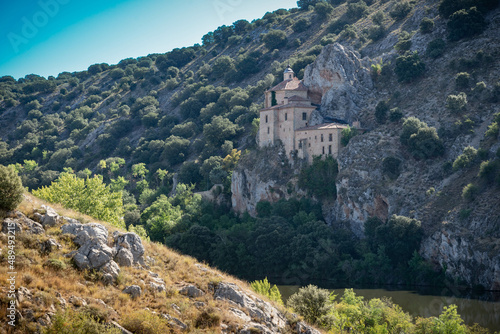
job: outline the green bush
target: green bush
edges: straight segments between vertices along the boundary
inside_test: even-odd
[[[428,127],[427,124],[414,117],[409,117],[404,122],[402,131],[400,138],[401,143],[409,148],[410,152],[414,157],[418,159],[436,157],[442,155],[444,152],[444,147],[442,142],[437,133],[436,129],[433,127]]]
[[[478,173],[478,177],[482,178],[490,182],[494,180],[497,175],[500,168],[500,162],[497,160],[491,160],[489,161],[483,161],[480,166],[479,172]]]
[[[426,34],[431,33],[434,28],[434,21],[431,19],[426,17],[421,20],[419,28],[421,33]]]
[[[286,33],[280,30],[271,30],[267,33],[262,35],[261,38],[265,45],[269,50],[279,49],[285,47],[288,41],[286,34]]]
[[[338,172],[338,163],[333,157],[329,156],[325,157],[325,159],[321,159],[321,156],[315,156],[313,159],[313,163],[309,166],[304,168],[300,171],[298,184],[302,189],[306,189],[319,198],[336,198],[336,187],[335,183]]]
[[[292,28],[294,32],[299,33],[306,31],[309,28],[310,24],[309,20],[305,19],[306,18],[302,18],[298,20],[293,24]]]
[[[470,201],[474,200],[474,199],[479,191],[479,187],[471,183],[469,183],[463,188],[462,195],[463,198]]]
[[[251,286],[253,290],[267,297],[271,300],[276,302],[279,304],[283,304],[281,294],[279,290],[276,285],[270,286],[272,285],[268,282],[267,277],[263,280],[257,280],[250,283]]]
[[[411,39],[412,35],[409,33],[405,31],[404,31],[399,34],[398,41],[395,45],[394,47],[398,52],[407,51],[411,48],[412,43]]]
[[[398,2],[389,13],[392,18],[396,20],[400,20],[404,18],[410,13],[414,6],[407,1],[401,1],[403,2]]]
[[[461,155],[457,157],[453,163],[453,170],[455,171],[471,166],[476,159],[478,151],[473,147],[471,146],[467,146],[463,151]]]
[[[53,316],[52,323],[42,332],[46,334],[119,334],[123,332],[116,328],[110,327],[106,324],[101,323],[98,318],[92,315],[92,313],[87,311],[86,307],[85,310],[81,312],[77,312],[72,310],[60,311]]]
[[[365,1],[361,0],[357,2],[350,2],[348,3],[346,15],[350,20],[355,21],[367,15],[368,13],[368,7]]]
[[[420,77],[424,74],[425,70],[425,64],[421,61],[417,51],[412,53],[408,52],[404,55],[397,57],[394,71],[397,76],[399,82],[409,82],[414,80]]]
[[[389,107],[388,103],[384,100],[382,100],[378,102],[375,109],[375,117],[378,123],[381,124],[385,123],[385,122],[387,118],[387,112],[389,111]]]
[[[481,12],[480,12],[475,8],[477,7],[473,7],[468,10],[463,9],[452,14],[447,24],[448,34],[448,39],[452,41],[456,41],[464,38],[473,36],[481,33],[486,29],[487,24]]]
[[[347,146],[351,138],[352,138],[357,135],[358,131],[356,128],[350,127],[349,126],[341,131],[341,143],[343,146]]]
[[[8,211],[13,210],[22,202],[23,191],[24,191],[21,179],[14,168],[0,165],[0,210],[4,210]]]
[[[290,297],[287,302],[287,306],[291,308],[296,312],[303,316],[306,321],[312,324],[318,323],[322,317],[326,316],[330,311],[333,305],[334,295],[329,292],[328,290],[319,288],[313,285],[309,285],[299,289],[299,291],[291,296]]]
[[[449,95],[446,100],[446,107],[452,111],[457,112],[464,110],[467,104],[467,95],[463,92],[461,92],[457,95]]]
[[[333,8],[329,3],[320,1],[316,4],[314,10],[320,20],[325,20],[329,17],[333,10]]]
[[[470,77],[469,73],[465,72],[461,72],[455,75],[455,84],[458,89],[461,89],[468,88],[470,83]]]
[[[403,115],[402,110],[401,112],[400,108],[397,107],[395,108],[390,109],[389,116],[389,120],[392,122],[396,122],[402,119]]]
[[[446,44],[444,40],[440,38],[433,40],[427,44],[426,53],[427,56],[434,59],[440,57],[444,52]]]

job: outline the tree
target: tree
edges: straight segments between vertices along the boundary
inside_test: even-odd
[[[446,100],[446,107],[452,111],[457,112],[459,112],[466,108],[467,102],[467,95],[463,92],[461,92],[457,95],[448,95],[447,99]]]
[[[295,31],[293,32],[300,33],[306,31],[310,25],[310,24],[309,20],[302,18],[298,20],[293,24],[292,29]]]
[[[24,191],[21,180],[14,168],[0,165],[0,210],[4,210],[8,211],[13,210],[22,202],[22,196]]]
[[[170,232],[180,221],[182,214],[182,210],[177,206],[173,206],[165,195],[160,195],[160,197],[147,208],[143,212],[141,215],[141,223],[145,226],[149,236],[150,236],[151,240],[163,242],[165,238]]]
[[[414,157],[422,159],[423,158],[430,158],[440,156],[444,153],[444,147],[442,142],[437,133],[436,129],[432,127],[424,127],[426,128],[421,128],[415,133],[411,135],[408,144],[411,153]]]
[[[186,139],[172,135],[165,140],[165,146],[163,152],[161,156],[162,158],[167,160],[173,165],[183,162],[187,154],[189,149],[190,141]]]
[[[321,0],[300,0],[298,1],[297,2],[297,6],[302,10],[308,10],[309,8],[309,6],[314,6]]]
[[[435,333],[446,333],[461,334],[465,334],[469,332],[466,325],[463,324],[463,320],[457,312],[457,305],[451,305],[449,306],[444,306],[442,314],[438,318],[434,318]]]
[[[288,41],[287,37],[285,32],[280,30],[271,30],[266,34],[261,35],[261,38],[265,45],[269,50],[279,49],[285,47]]]
[[[420,77],[424,74],[425,70],[425,64],[421,61],[417,51],[412,53],[408,52],[404,55],[400,56],[396,58],[396,63],[394,71],[398,77],[398,81],[403,82],[409,82],[414,80]]]
[[[298,292],[292,295],[287,302],[287,306],[291,308],[296,312],[303,316],[306,321],[313,324],[318,323],[321,318],[329,313],[332,308],[335,296],[325,289],[321,289],[313,285],[309,285],[306,287],[300,288]]]
[[[366,16],[368,12],[368,7],[365,1],[361,0],[362,1],[354,2],[349,2],[346,14],[347,17],[354,21],[361,18],[362,17]]]
[[[387,112],[389,111],[389,107],[388,103],[384,100],[382,100],[378,102],[375,109],[375,117],[378,123],[381,124],[385,123],[385,122],[387,118]]]
[[[210,142],[215,146],[219,146],[223,144],[225,140],[229,140],[233,138],[241,132],[242,128],[232,122],[228,119],[221,116],[215,116],[209,124],[205,124],[203,128],[203,133],[206,139]]]
[[[404,18],[410,13],[414,6],[407,1],[403,1],[395,4],[393,8],[390,13],[389,13],[392,18],[396,20],[400,20]]]
[[[452,41],[456,41],[466,37],[470,37],[481,33],[486,29],[487,24],[481,12],[478,11],[476,7],[473,7],[468,10],[463,9],[456,12],[452,14],[447,24],[447,28],[449,33],[448,39]]]
[[[347,146],[351,138],[352,138],[357,135],[357,131],[358,132],[356,128],[350,127],[349,126],[341,131],[341,143],[343,146]]]
[[[232,58],[228,56],[224,55],[219,57],[218,57],[213,64],[212,69],[214,75],[218,78],[220,78],[227,74],[230,70],[234,69],[234,62]]]
[[[336,198],[337,193],[335,183],[338,172],[338,162],[331,156],[327,156],[324,160],[319,156],[315,156],[311,165],[305,168],[300,171],[298,184],[301,188],[309,190],[311,193],[319,198]]]
[[[434,21],[431,19],[427,17],[424,17],[420,23],[419,28],[421,33],[426,34],[431,33],[434,28]]]
[[[315,6],[314,9],[320,20],[324,20],[328,18],[333,11],[333,8],[329,3],[321,1],[322,2],[318,2]]]
[[[477,156],[478,150],[471,146],[467,146],[463,151],[461,155],[457,157],[453,163],[453,170],[457,171],[457,170],[468,167],[469,166],[474,162]]]
[[[47,187],[43,187],[33,191],[33,194],[52,203],[58,203],[67,208],[74,209],[82,213],[87,214],[97,219],[103,220],[121,227],[124,225],[122,219],[123,207],[122,192],[114,192],[107,186],[103,183],[103,179],[101,175],[96,175],[91,178],[82,179],[71,173],[64,172],[60,174],[59,178]]]
[[[271,300],[276,302],[279,304],[283,304],[282,298],[279,290],[275,284],[271,288],[271,284],[268,282],[267,277],[263,279],[265,280],[257,280],[250,283],[251,286],[254,291],[259,293],[267,297]]]
[[[432,58],[437,58],[441,56],[444,52],[446,44],[444,40],[440,38],[428,42],[426,50],[426,55]]]

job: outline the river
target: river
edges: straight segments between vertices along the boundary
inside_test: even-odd
[[[454,294],[448,289],[441,289],[405,290],[392,290],[385,288],[373,288],[368,289],[353,289],[357,295],[362,296],[367,300],[374,298],[388,297],[405,311],[414,316],[428,317],[440,315],[444,306],[453,304],[457,305],[458,311],[464,321],[468,325],[472,325],[476,323],[493,331],[500,331],[500,292],[486,292],[480,295],[474,294],[471,292],[464,292],[454,291]],[[299,286],[281,285],[277,285],[280,291],[284,302],[294,293],[298,291]],[[330,289],[330,291],[334,291],[338,299],[342,296],[344,289]]]

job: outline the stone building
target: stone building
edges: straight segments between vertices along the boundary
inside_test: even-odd
[[[280,83],[265,92],[265,99],[264,108],[260,110],[259,146],[263,147],[273,145],[279,141],[283,144],[289,158],[293,156],[312,162],[313,156],[324,156],[331,155],[335,157],[339,154],[341,131],[348,125],[336,123],[326,123],[310,126],[311,113],[318,107],[311,102],[308,89],[294,74],[289,65],[284,72],[284,80]]]

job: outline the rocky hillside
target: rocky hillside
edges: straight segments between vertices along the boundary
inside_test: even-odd
[[[306,66],[303,80],[321,102],[321,110],[317,116],[318,123],[325,116],[360,121],[366,132],[351,139],[338,156],[339,170],[336,185],[338,195],[335,201],[324,201],[323,212],[328,223],[334,226],[348,226],[358,237],[363,237],[365,223],[369,217],[378,217],[382,222],[395,214],[414,218],[421,221],[425,234],[419,253],[438,268],[446,268],[446,273],[459,282],[498,291],[500,284],[500,263],[499,250],[500,212],[498,207],[500,192],[494,176],[486,177],[483,168],[498,164],[500,144],[496,130],[491,133],[500,110],[498,95],[500,65],[498,54],[500,23],[500,10],[495,10],[486,15],[487,26],[484,32],[473,38],[444,42],[450,32],[445,18],[438,11],[438,1],[422,1],[414,4],[411,14],[398,26],[391,26],[387,35],[362,48],[359,54],[339,44],[325,46],[314,63]],[[265,166],[241,164],[233,174],[233,206],[240,211],[254,207],[257,201],[264,200],[273,202],[280,198],[293,196],[286,185],[297,183],[297,172],[287,179],[273,179],[261,180],[260,175],[274,173]],[[434,128],[443,146],[435,156],[419,155],[400,138],[405,118],[415,117]],[[419,55],[414,61],[424,63],[424,72],[408,81],[398,76],[398,64],[404,57],[397,44],[406,39],[408,50]],[[430,43],[440,38],[445,45],[438,56],[432,56]],[[429,32],[424,32],[420,25],[424,16],[432,19],[435,27]],[[252,180],[247,193],[239,193],[245,180]],[[468,145],[474,147],[471,159],[465,159]],[[458,96],[466,97],[458,108],[454,104]],[[473,196],[468,196],[467,187],[473,187]],[[424,150],[435,149],[426,145]]]
[[[92,327],[96,333],[166,333],[197,332],[232,333],[320,333],[283,308],[254,293],[247,284],[197,262],[192,258],[180,255],[160,245],[140,238],[134,233],[120,231],[104,222],[90,222],[89,217],[67,210],[59,210],[64,216],[59,215],[55,210],[31,196],[27,196],[18,211],[7,212],[7,217],[2,219],[2,231],[0,241],[2,268],[1,272],[2,280],[14,277],[16,290],[11,293],[6,285],[2,289],[1,312],[4,319],[9,318],[13,326],[4,321],[0,327],[2,333],[39,333],[45,328],[51,333],[68,333]],[[15,231],[15,242],[13,247],[8,236],[14,234],[9,231]],[[15,260],[8,256],[8,249],[15,249]],[[8,262],[13,260],[13,269],[9,270]],[[6,308],[13,305],[12,310]]]

